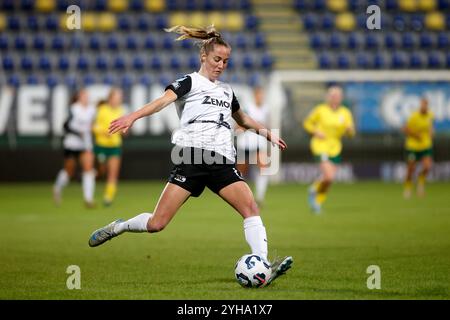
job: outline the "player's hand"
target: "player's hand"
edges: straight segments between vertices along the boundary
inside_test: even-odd
[[[315,131],[314,134],[314,136],[320,139],[325,139],[325,134],[320,131]]]
[[[277,135],[270,134],[270,141],[274,144],[278,146],[281,150],[285,150],[287,147],[287,146],[286,142],[282,139],[276,136]]]
[[[133,124],[135,120],[133,116],[130,114],[121,117],[112,121],[108,129],[108,132],[110,135],[116,133],[120,131],[125,134]]]

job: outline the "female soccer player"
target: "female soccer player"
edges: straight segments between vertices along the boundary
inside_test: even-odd
[[[106,166],[106,186],[103,198],[103,202],[105,206],[111,205],[114,199],[117,189],[117,185],[121,163],[121,152],[122,138],[120,133],[114,134],[109,133],[108,128],[111,121],[123,115],[125,110],[122,106],[122,90],[118,88],[113,88],[110,92],[107,101],[107,103],[99,105],[93,129],[95,136],[95,143],[94,150],[97,160],[100,164],[101,167]]]
[[[421,162],[422,167],[417,180],[417,195],[421,197],[425,195],[425,186],[426,178],[432,166],[432,154],[433,118],[433,114],[429,111],[427,99],[422,98],[419,110],[412,113],[403,129],[403,131],[406,136],[405,146],[407,157],[407,172],[404,184],[404,198],[410,198],[411,196],[412,182],[417,162]]]
[[[243,217],[245,237],[253,253],[262,256],[266,261],[268,252],[266,231],[251,191],[235,167],[235,154],[230,123],[231,116],[243,128],[255,130],[282,149],[286,148],[285,142],[260,125],[241,110],[239,103],[230,85],[218,80],[229,60],[231,49],[214,27],[202,28],[190,28],[182,26],[177,26],[165,31],[182,34],[176,40],[191,39],[201,39],[200,58],[201,66],[199,71],[189,74],[167,86],[163,95],[134,112],[113,121],[109,128],[109,133],[127,132],[137,119],[154,114],[175,101],[180,117],[180,129],[175,132],[172,138],[175,147],[172,153],[172,160],[175,165],[153,213],[143,213],[126,221],[117,220],[106,226],[95,231],[88,240],[91,247],[97,246],[125,232],[158,232],[164,229],[186,200],[192,196],[198,198],[206,186],[220,196]],[[291,267],[292,257],[285,257],[272,263],[272,276],[267,280],[268,284]]]
[[[321,176],[313,183],[309,189],[309,204],[314,213],[320,213],[322,204],[324,203],[328,191],[334,179],[337,170],[337,166],[341,161],[341,156],[342,144],[341,139],[343,135],[353,136],[355,132],[352,116],[350,111],[345,107],[341,105],[343,98],[343,93],[341,88],[337,86],[333,86],[328,89],[326,102],[318,105],[313,109],[304,121],[303,125],[306,131],[312,135],[310,146],[315,160],[320,163]]]
[[[255,196],[258,206],[262,206],[268,185],[269,177],[261,173],[263,168],[267,167],[267,140],[263,137],[251,131],[245,131],[237,137],[237,142],[238,152],[245,154],[245,161],[241,163],[237,163],[237,169],[245,176],[249,175],[250,164],[254,164],[256,163],[259,169],[257,173],[255,173]],[[269,124],[269,111],[268,107],[264,102],[264,92],[262,87],[255,87],[253,91],[254,103],[249,104],[247,107],[246,113],[253,119],[267,127]],[[241,130],[240,126],[237,130]]]
[[[94,156],[92,150],[92,126],[95,115],[95,107],[89,104],[87,91],[83,89],[77,93],[69,110],[69,116],[64,125],[64,135],[63,139],[64,159],[63,169],[59,170],[53,189],[53,194],[55,202],[58,206],[61,202],[63,189],[74,175],[78,159],[82,168],[82,187],[84,200],[86,207],[90,208],[94,207],[95,175],[94,168]]]

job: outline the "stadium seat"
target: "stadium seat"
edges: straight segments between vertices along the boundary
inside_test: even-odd
[[[89,69],[90,65],[89,60],[86,56],[82,55],[78,57],[76,65],[77,69],[81,71],[85,71]]]
[[[0,2],[0,9],[4,10],[5,11],[13,11],[15,8],[15,4],[16,0],[4,0]]]
[[[343,45],[343,38],[341,34],[337,32],[333,32],[330,36],[329,41],[329,47],[334,49],[338,49],[342,47]]]
[[[9,85],[15,87],[19,87],[21,83],[20,77],[18,75],[14,74],[9,76],[7,81]]]
[[[39,18],[35,15],[30,15],[26,17],[26,25],[27,29],[35,31],[40,29],[41,25],[40,26]]]
[[[39,57],[38,64],[39,69],[43,71],[50,71],[52,68],[51,62],[48,56],[47,56],[44,55]]]
[[[350,66],[350,59],[349,55],[343,52],[339,54],[337,58],[337,65],[339,69],[348,69]]]
[[[135,36],[131,35],[128,35],[125,40],[125,47],[129,50],[134,50],[138,49],[138,42]]]
[[[325,47],[326,40],[324,35],[320,33],[311,33],[310,36],[310,44],[311,48],[316,49],[321,49]]]
[[[174,38],[170,35],[164,35],[162,39],[162,45],[161,45],[163,49],[168,50],[172,50],[174,47]]]
[[[45,81],[48,87],[52,88],[57,85],[58,85],[59,81],[57,76],[52,74],[50,74],[46,76],[46,81]]]
[[[399,47],[399,42],[398,35],[395,33],[387,33],[385,34],[384,43],[385,47],[389,49],[394,49],[398,47]]]
[[[155,21],[155,28],[158,30],[162,30],[169,27],[168,18],[166,14],[160,14],[156,16]]]
[[[252,70],[255,66],[255,62],[252,55],[247,53],[243,56],[242,61],[242,67],[247,70]]]
[[[397,10],[398,8],[398,4],[397,0],[386,0],[385,5],[386,10],[390,11]]]
[[[417,43],[417,39],[416,38],[415,33],[409,32],[407,32],[402,34],[402,45],[403,49],[411,49],[415,47]]]
[[[420,47],[423,49],[428,49],[433,47],[433,38],[432,34],[423,32],[425,33],[423,33],[420,34]]]
[[[145,86],[150,86],[152,84],[152,80],[150,76],[147,74],[142,75],[139,79],[139,83]]]
[[[167,7],[167,9],[172,10],[176,9],[175,8],[171,3],[175,2],[173,1],[168,0],[167,3],[163,0],[145,0],[145,7],[147,11],[154,12],[162,12],[166,10],[166,5]]]
[[[318,59],[319,60],[318,63],[320,68],[323,69],[329,69],[332,67],[333,63],[332,58],[330,54],[324,52],[324,53],[319,54]]]
[[[26,11],[33,11],[35,3],[35,0],[20,0],[19,6],[21,10]]]
[[[342,12],[346,10],[347,10],[348,6],[347,0],[327,0],[326,2],[326,6],[328,10],[335,12]]]
[[[107,0],[93,0],[94,4],[93,6],[94,10],[99,11],[106,11],[107,7]]]
[[[437,44],[438,48],[443,49],[445,49],[449,47],[449,38],[450,34],[447,32],[440,32],[437,37]]]
[[[331,30],[334,28],[335,24],[335,19],[334,15],[327,13],[321,17],[320,22],[321,29],[326,30]]]
[[[33,74],[29,74],[26,79],[26,83],[29,85],[38,85],[39,83],[39,77],[37,75]]]
[[[370,59],[368,55],[369,54],[363,53],[365,52],[361,52],[356,55],[356,67],[360,69],[367,69],[371,67]]]
[[[70,67],[70,63],[69,59],[65,56],[60,56],[58,60],[58,67],[60,71],[67,71]]]
[[[15,66],[14,59],[10,56],[3,56],[2,60],[2,64],[3,70],[9,72],[14,70]]]
[[[104,75],[102,79],[102,83],[107,85],[112,86],[116,84],[116,78],[111,74],[107,74],[105,75]]]
[[[418,5],[417,1],[405,0],[398,0],[398,5],[400,10],[406,12],[414,12],[418,10]]]
[[[412,68],[416,69],[423,68],[425,63],[423,56],[423,55],[418,52],[412,52],[409,57],[409,66]]]
[[[238,33],[236,37],[235,38],[235,46],[240,49],[246,49],[247,47],[247,39],[243,33]]]
[[[26,56],[25,56],[20,59],[20,67],[25,71],[29,71],[33,69],[34,65],[33,66],[33,61],[30,57]]]
[[[442,11],[445,10],[449,9],[450,7],[450,1],[448,0],[438,0],[438,9]]]
[[[141,71],[145,69],[146,65],[145,58],[142,56],[134,56],[132,61],[132,65],[133,69],[138,70],[136,71]]]
[[[70,75],[66,75],[64,79],[64,83],[67,87],[71,88],[75,88],[77,85],[77,78],[73,75],[68,74]]]
[[[303,16],[303,25],[306,31],[312,31],[316,29],[318,24],[318,18],[316,14],[310,13],[308,13]]]
[[[51,43],[51,48],[54,50],[59,51],[64,49],[65,47],[65,38],[61,35],[56,35],[52,38]],[[72,46],[72,49],[76,49],[79,47],[75,46]],[[76,38],[72,38],[72,40],[78,39]]]
[[[51,14],[52,15],[48,15],[45,20],[45,28],[49,31],[54,31],[58,30],[59,24],[59,19],[57,15]]]
[[[131,87],[134,83],[134,78],[129,74],[125,74],[121,76],[120,80],[120,84],[122,88],[127,88]]]
[[[146,15],[140,15],[137,19],[137,29],[140,31],[148,31],[150,28],[150,17]]]
[[[119,40],[116,35],[117,34],[111,34],[107,39],[107,46],[108,50],[113,51],[118,50],[119,48]]]
[[[88,32],[94,32],[97,26],[97,17],[95,14],[88,12],[81,15],[81,27],[83,31]]]
[[[406,15],[402,14],[396,14],[393,19],[393,26],[395,30],[400,31],[404,31],[406,30],[409,23]]]
[[[129,8],[134,11],[136,11],[138,12],[143,10],[144,8],[143,0],[130,0],[129,3]]]
[[[345,31],[347,32],[355,29],[357,23],[355,17],[352,13],[346,12],[338,15],[337,14],[336,21],[336,26],[338,30]]]
[[[95,76],[91,74],[87,74],[83,76],[82,81],[84,86],[87,86],[95,84],[97,82]]]
[[[308,0],[295,0],[294,3],[294,7],[297,11],[301,12],[305,11],[309,8],[308,4],[309,4]]]
[[[0,32],[0,50],[4,51],[7,50],[8,50],[9,46],[9,40],[7,36],[5,35],[7,34],[1,34]]]
[[[27,39],[22,35],[17,35],[14,42],[14,48],[17,50],[26,50],[28,46],[27,41]]]
[[[188,59],[188,68],[192,70],[198,70],[200,68],[200,64],[199,57],[197,54],[192,54]],[[230,65],[228,65],[228,68],[230,68]]]
[[[108,68],[108,60],[105,56],[101,55],[99,56],[97,56],[96,59],[95,65],[96,69],[102,71],[106,71]]]
[[[405,68],[407,65],[407,60],[405,55],[403,52],[399,52],[397,51],[393,53],[391,57],[391,64],[392,68],[397,69]]]
[[[8,29],[13,31],[17,31],[21,29],[21,24],[20,19],[16,16],[12,15],[7,17],[7,27]]]
[[[148,34],[145,39],[144,42],[144,48],[152,50],[156,48],[156,41],[153,35],[149,34]]]
[[[261,68],[265,70],[269,70],[272,68],[274,61],[273,57],[268,53],[264,53],[261,58]]]
[[[259,72],[255,72],[251,74],[250,74],[247,81],[248,85],[252,87],[260,86],[262,82],[261,76]]]
[[[97,34],[92,34],[89,38],[89,48],[92,50],[100,50],[101,48],[101,36]]]
[[[132,18],[128,15],[123,14],[118,16],[117,21],[118,29],[124,31],[129,31],[131,28],[132,23],[131,20]]]
[[[122,56],[116,56],[114,59],[113,63],[113,67],[115,70],[122,71],[126,69],[126,62],[124,57]]]
[[[441,55],[440,56],[439,52],[429,52],[428,55],[428,68],[434,69],[438,69],[442,67],[444,64],[444,62]]]
[[[254,15],[248,14],[246,15],[245,16],[245,29],[248,30],[255,30],[257,27],[259,22],[257,17]]]
[[[155,55],[153,56],[152,56],[150,64],[151,64],[151,68],[154,70],[159,71],[162,69],[162,61],[160,57],[156,55]]]
[[[266,47],[266,43],[265,36],[263,33],[257,33],[256,35],[255,33],[254,43],[254,47],[257,49],[264,49]]]
[[[56,7],[58,11],[66,11],[67,7],[71,5],[68,0],[57,0],[56,3]]]
[[[127,10],[128,8],[128,1],[126,0],[109,0],[108,2],[107,9],[112,12],[123,12]]]
[[[235,60],[232,55],[228,61],[227,69],[229,70],[233,70],[235,67]],[[198,60],[199,60],[198,55],[197,58],[197,67],[194,69],[198,69],[200,66],[200,64]]]
[[[347,47],[350,49],[356,49],[360,47],[363,42],[360,35],[358,33],[354,32],[353,32],[349,34],[347,38]]]
[[[175,55],[173,55],[170,59],[170,60],[169,64],[171,69],[178,70],[181,68],[181,61],[179,57]]]
[[[326,8],[326,0],[315,0],[313,5],[313,9],[317,11],[324,11]]]
[[[113,31],[117,29],[117,22],[116,17],[114,14],[107,12],[101,12],[97,18],[97,26],[99,30],[105,32],[109,32]]]
[[[425,25],[427,29],[432,30],[438,30],[436,31],[444,30],[446,26],[445,17],[443,13],[439,12],[431,12],[426,14],[425,19]]]
[[[434,11],[437,7],[437,1],[435,0],[418,0],[418,10],[423,11]]]
[[[33,49],[41,51],[46,49],[46,40],[44,36],[40,34],[38,34],[34,36],[33,41]]]
[[[190,50],[193,48],[193,42],[187,39],[186,40],[182,40],[180,43],[180,44],[183,49]]]
[[[421,14],[416,14],[411,17],[410,25],[411,23],[411,28],[415,31],[422,31],[424,28],[424,16]]]
[[[242,11],[248,11],[250,10],[252,6],[251,4],[251,0],[240,0],[239,2],[239,6],[238,10],[239,9]]]
[[[373,57],[373,65],[375,69],[384,69],[388,67],[388,65],[385,57],[382,53],[378,52]]]

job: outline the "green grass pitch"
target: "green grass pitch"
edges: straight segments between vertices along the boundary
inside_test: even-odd
[[[429,183],[425,199],[413,198],[407,201],[401,198],[401,185],[372,182],[334,185],[321,215],[316,217],[309,212],[306,200],[306,185],[282,185],[270,186],[266,203],[261,213],[266,227],[269,241],[269,256],[293,255],[294,261],[292,269],[270,286],[262,289],[247,289],[240,287],[234,279],[234,265],[238,258],[249,251],[244,235],[241,217],[223,201],[208,190],[199,198],[192,198],[186,203],[165,230],[157,234],[137,234],[127,233],[97,248],[88,247],[88,238],[92,231],[120,217],[129,218],[139,213],[152,211],[163,187],[164,182],[121,182],[115,203],[110,208],[84,209],[81,198],[81,186],[74,182],[65,191],[63,204],[56,208],[51,200],[51,184],[0,184],[0,299],[221,299],[418,299],[450,299],[450,189],[447,183]],[[81,290],[70,290],[66,288],[67,268],[71,265],[78,265],[81,271]],[[381,273],[381,289],[367,289],[367,268],[372,265],[379,266]],[[104,184],[97,187],[97,198],[100,199]]]

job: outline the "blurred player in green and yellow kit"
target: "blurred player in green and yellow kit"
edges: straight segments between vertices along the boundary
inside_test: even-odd
[[[313,183],[309,189],[309,204],[314,213],[320,213],[322,205],[326,199],[327,193],[335,177],[337,166],[341,161],[342,144],[341,140],[344,135],[353,136],[355,132],[354,124],[351,112],[345,106],[341,105],[343,98],[343,90],[338,86],[333,86],[328,89],[327,93],[326,102],[318,105],[312,110],[303,122],[304,129],[312,135],[310,146],[314,158],[320,165],[321,176]]]
[[[98,107],[97,113],[93,129],[95,137],[95,142],[94,151],[101,168],[104,168],[106,172],[106,186],[103,198],[104,205],[109,206],[114,199],[117,189],[117,185],[121,163],[121,155],[122,137],[120,133],[116,133],[111,135],[108,132],[109,125],[114,120],[124,115],[125,111],[122,105],[123,94],[121,89],[113,88],[110,92],[106,103],[100,104]]]
[[[404,198],[410,198],[411,196],[413,177],[417,162],[421,162],[422,167],[417,180],[417,192],[418,196],[424,196],[425,192],[425,186],[426,178],[432,166],[432,153],[433,119],[433,115],[429,110],[427,99],[422,98],[419,110],[412,113],[408,119],[406,124],[403,128],[403,131],[406,136],[405,146],[407,159],[407,172],[404,184]]]

